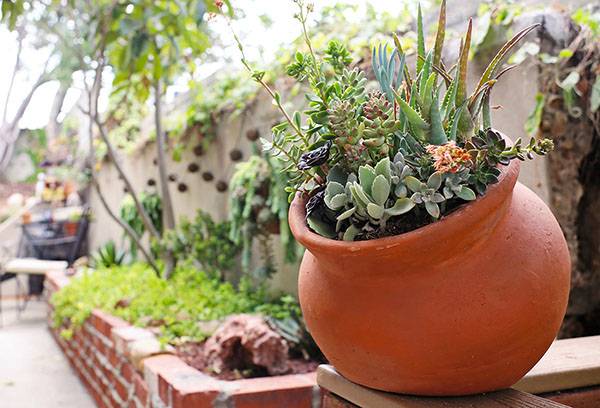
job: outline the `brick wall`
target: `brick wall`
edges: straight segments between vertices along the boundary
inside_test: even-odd
[[[321,397],[315,373],[226,381],[217,380],[195,369],[173,354],[171,348],[162,348],[153,333],[148,330],[132,326],[123,320],[95,309],[91,316],[70,340],[64,340],[56,329],[51,329],[52,334],[99,407],[117,407],[138,408],[142,407],[165,408],[211,407],[244,408],[262,407],[312,408],[321,407]],[[68,283],[69,279],[61,272],[47,274],[47,288],[50,295]],[[52,307],[50,306],[49,325],[52,317]]]

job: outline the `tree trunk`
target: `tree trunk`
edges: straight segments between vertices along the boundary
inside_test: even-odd
[[[49,116],[48,122],[46,126],[46,136],[49,141],[55,140],[59,136],[61,129],[61,125],[58,121],[58,117],[61,111],[67,92],[70,87],[71,83],[70,81],[61,81],[58,89],[54,97],[54,98]]]
[[[163,226],[164,231],[175,229],[175,220],[172,202],[168,184],[166,157],[166,143],[167,145],[166,135],[163,131],[162,126],[162,91],[160,79],[157,79],[154,84],[155,98],[154,102],[155,106],[155,110],[154,114],[157,146],[157,161],[162,198]],[[165,264],[165,278],[168,279],[172,274],[174,267],[174,255],[168,250],[164,256]]]

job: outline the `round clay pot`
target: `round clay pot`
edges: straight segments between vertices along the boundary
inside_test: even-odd
[[[527,373],[543,355],[556,336],[566,309],[570,283],[570,258],[565,240],[558,224],[548,207],[529,189],[516,182],[520,164],[515,161],[503,168],[498,183],[491,185],[485,195],[431,224],[401,235],[368,241],[348,242],[327,239],[309,231],[305,221],[304,201],[297,197],[290,207],[290,226],[295,238],[307,248],[300,268],[299,297],[305,320],[310,332],[326,357],[342,375],[354,382],[380,390],[418,395],[447,396],[480,393],[509,387]]]

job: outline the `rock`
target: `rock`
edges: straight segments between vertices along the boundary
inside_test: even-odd
[[[242,314],[229,317],[223,323],[205,343],[205,353],[207,361],[207,368],[219,373],[225,370],[242,370],[256,366],[263,368],[271,375],[278,375],[286,373],[289,369],[288,344],[278,333],[271,329],[265,320],[259,316]]]

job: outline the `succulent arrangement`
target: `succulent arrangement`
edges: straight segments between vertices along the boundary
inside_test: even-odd
[[[442,58],[445,34],[446,2],[442,1],[433,49],[427,50],[420,6],[417,18],[417,49],[414,69],[410,69],[399,38],[394,34],[394,45],[380,44],[372,49],[372,68],[375,81],[369,82],[367,73],[354,66],[351,56],[344,45],[334,41],[320,55],[313,49],[306,23],[313,6],[301,0],[294,0],[298,8],[296,18],[302,26],[307,52],[297,52],[287,71],[290,76],[310,87],[307,111],[290,114],[284,109],[280,95],[263,80],[265,72],[254,70],[245,59],[241,42],[242,61],[255,80],[265,87],[286,120],[273,128],[272,140],[263,140],[266,150],[286,163],[285,169],[290,181],[286,190],[292,199],[298,193],[306,198],[307,223],[312,230],[325,237],[348,240],[364,240],[402,233],[435,221],[462,205],[485,193],[487,186],[497,181],[501,167],[514,159],[523,160],[548,153],[554,146],[548,139],[511,143],[491,127],[490,92],[501,76],[512,68],[500,65],[520,40],[538,26],[534,25],[520,31],[501,48],[488,65],[472,93],[467,92],[468,57],[471,43],[472,21],[461,41],[458,61],[450,67]]]

